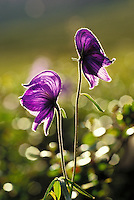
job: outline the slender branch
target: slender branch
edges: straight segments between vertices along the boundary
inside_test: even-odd
[[[77,152],[78,140],[78,106],[80,94],[81,88],[81,81],[82,83],[81,76],[82,76],[81,73],[82,75],[81,68],[81,58],[78,63],[78,73],[79,77],[78,80],[78,84],[76,96],[75,107],[75,129],[74,144],[74,164],[72,176],[72,182],[74,182],[75,175],[76,169]],[[73,189],[73,184],[72,187]]]
[[[65,166],[64,153],[63,143],[62,128],[62,119],[61,112],[60,108],[58,104],[56,104],[57,116],[57,123],[58,137],[59,147],[61,158],[61,164],[63,176],[67,179],[67,175]]]

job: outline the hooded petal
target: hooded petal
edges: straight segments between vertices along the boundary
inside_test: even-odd
[[[52,71],[44,71],[40,73],[31,80],[29,84],[25,84],[22,86],[26,87],[30,87],[34,85],[39,84],[43,86],[45,85],[49,85],[48,86],[52,92],[54,97],[57,97],[61,89],[61,80],[59,76],[56,72]]]
[[[49,85],[43,85],[43,88],[42,85],[38,84],[35,85],[34,85],[29,88],[28,89],[21,98],[20,102],[22,106],[23,106],[32,114],[36,116],[37,116],[38,112],[42,110],[47,106],[52,103],[50,102],[51,92],[51,91],[49,87],[47,86]]]
[[[92,52],[95,48],[98,51],[100,51],[101,48],[101,51],[104,55],[104,52],[98,40],[94,34],[90,30],[86,28],[81,28],[83,29],[79,29],[76,33],[75,37],[76,49],[78,50],[78,54],[81,56],[82,51],[84,53],[82,54],[87,54],[88,52]]]
[[[35,119],[34,123],[33,121],[32,129],[33,131],[37,131],[36,130],[39,124],[43,123],[44,121],[44,131],[45,135],[49,135],[48,134],[47,132],[50,125],[52,121],[54,114],[54,108],[52,107],[47,107],[47,108],[41,111],[40,112]]]

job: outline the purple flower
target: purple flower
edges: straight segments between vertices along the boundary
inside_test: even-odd
[[[96,86],[98,85],[99,79],[99,78],[110,83],[111,79],[107,72],[105,68],[106,67],[113,63],[115,59],[109,60],[109,59],[106,55],[101,45],[96,37],[90,30],[85,28],[80,28],[76,33],[75,37],[75,41],[77,52],[82,62],[82,69],[84,74],[90,85],[90,89],[92,89]]]
[[[27,88],[27,89],[21,98],[20,102],[22,106],[28,110],[30,114],[34,115],[36,117],[34,123],[33,121],[32,130],[36,131],[37,128],[39,124],[44,123],[44,132],[47,137],[48,133],[48,129],[53,119],[54,113],[54,109],[56,106],[56,101],[61,89],[61,80],[57,73],[56,73],[53,71],[43,71],[32,79],[29,84],[24,84],[23,86]]]

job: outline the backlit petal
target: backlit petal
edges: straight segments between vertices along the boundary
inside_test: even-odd
[[[59,76],[56,72],[52,71],[43,71],[32,79],[29,84],[25,84],[22,86],[26,87],[30,87],[36,84],[39,84],[43,86],[45,85],[49,85],[48,86],[51,90],[53,92],[53,96],[56,97],[57,97],[61,89],[61,80]]]
[[[103,50],[98,40],[94,34],[90,30],[86,28],[81,28],[83,29],[79,29],[76,33],[75,38],[76,47],[78,51],[78,52],[81,56],[81,53],[83,50],[84,47],[84,54],[88,54],[86,53],[91,52],[96,49],[100,52],[100,50],[101,48],[101,52],[104,54]]]
[[[109,82],[112,80],[110,76],[108,74],[105,68],[103,67],[101,67],[97,74],[98,77],[103,80]]]
[[[99,78],[97,76],[90,74],[89,73],[87,69],[85,68],[83,68],[83,72],[90,86],[90,89],[92,89],[96,86],[97,86],[99,82]]]
[[[53,120],[54,114],[54,110],[52,110],[43,121],[44,122],[43,126],[44,132],[46,136],[49,134],[49,129]]]
[[[106,57],[102,58],[104,57],[99,54],[95,54],[91,56],[89,56],[84,60],[83,65],[83,71],[84,73],[88,73],[90,75],[94,75],[103,80],[109,82],[111,81],[111,79],[106,70],[103,66],[105,66],[105,67],[111,64],[113,62],[111,61]]]
[[[42,110],[45,107],[50,104],[49,102],[49,98],[47,97],[51,96],[51,90],[49,90],[48,86],[44,88],[47,90],[44,90],[41,85],[37,84],[38,85],[34,85],[29,88],[28,89],[21,98],[20,103],[21,101],[21,105],[22,105],[28,110],[33,111],[37,111],[37,112]]]
[[[43,123],[44,121],[46,129],[45,130],[45,135],[47,135],[47,131],[50,125],[53,118],[54,112],[54,108],[52,107],[47,107],[47,108],[39,112],[39,113],[35,119],[35,121],[33,123],[32,130],[35,131],[36,131],[37,128],[39,124]]]

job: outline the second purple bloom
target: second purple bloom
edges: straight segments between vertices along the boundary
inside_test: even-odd
[[[99,78],[110,83],[111,79],[107,72],[105,68],[106,67],[113,63],[115,59],[109,60],[109,59],[106,55],[98,40],[95,36],[90,30],[85,28],[81,28],[76,32],[75,39],[76,48],[79,56],[82,63],[82,69],[84,74],[90,85],[90,89],[92,89],[96,86],[98,85],[99,79]]]
[[[45,135],[48,135],[48,129],[53,119],[54,113],[54,109],[56,106],[56,101],[61,89],[61,80],[57,73],[56,73],[53,71],[44,71],[39,74],[32,79],[29,84],[22,85],[27,89],[21,98],[20,102],[22,106],[26,108],[30,113],[36,117],[32,127],[32,128],[35,132],[39,124],[44,123],[44,131]]]

